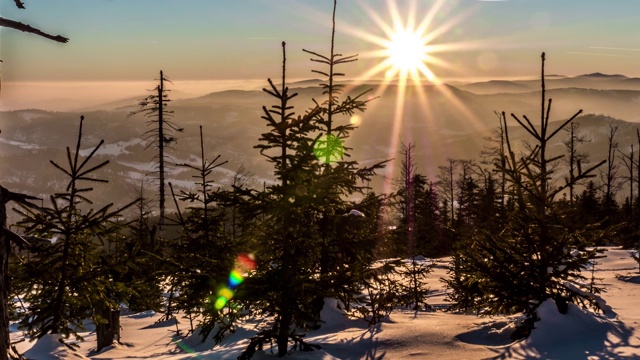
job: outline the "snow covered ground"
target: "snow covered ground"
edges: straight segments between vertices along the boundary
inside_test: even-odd
[[[363,321],[345,318],[336,307],[336,301],[328,301],[323,311],[324,327],[308,334],[307,341],[322,346],[321,350],[310,352],[292,352],[286,359],[328,360],[333,359],[456,359],[640,359],[640,275],[637,265],[626,250],[609,248],[605,258],[598,260],[595,275],[601,279],[607,290],[602,296],[610,308],[606,314],[600,316],[571,305],[567,315],[560,315],[551,301],[542,304],[539,311],[540,321],[536,323],[536,328],[528,339],[513,343],[509,339],[515,317],[480,317],[447,313],[442,311],[430,312],[396,311],[385,321],[368,329]],[[157,323],[160,315],[152,312],[125,315],[121,318],[122,343],[95,353],[95,334],[91,332],[84,333],[85,340],[76,352],[69,351],[51,336],[33,342],[25,341],[16,345],[28,358],[41,360],[58,359],[234,359],[244,350],[260,321],[247,322],[215,348],[210,341],[202,343],[197,335],[176,336],[176,328],[184,335],[190,327],[187,318]],[[435,290],[429,302],[437,308],[445,307],[445,293],[439,278],[446,276],[446,260],[440,260],[430,278],[431,289]],[[276,359],[276,349],[267,347],[253,359]],[[21,333],[12,327],[12,341],[20,339]]]

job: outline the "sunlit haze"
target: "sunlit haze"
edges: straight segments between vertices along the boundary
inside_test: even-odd
[[[125,1],[47,0],[28,1],[26,10],[17,10],[12,1],[3,2],[1,10],[4,17],[35,25],[49,32],[69,36],[69,44],[59,44],[11,29],[3,29],[0,33],[2,48],[2,108],[12,108],[7,102],[24,97],[24,85],[18,83],[62,82],[111,81],[153,81],[160,68],[175,81],[266,79],[279,72],[279,43],[286,40],[289,51],[289,77],[302,79],[313,77],[311,64],[301,48],[326,52],[332,2],[289,0],[282,1],[250,0],[239,2],[195,0],[187,3],[152,0]],[[546,51],[550,59],[549,73],[569,75],[597,72],[640,76],[640,69],[637,65],[640,49],[635,31],[640,2],[632,0],[619,0],[615,2],[570,0],[506,1],[453,0],[449,1],[371,1],[339,1],[337,15],[337,50],[346,54],[360,54],[359,61],[343,69],[349,78],[397,76],[406,73],[441,79],[503,79],[535,76],[540,51]],[[97,86],[89,92],[73,93],[73,86],[64,85],[51,97],[68,98],[103,97],[108,101],[118,99],[109,93],[112,89]],[[381,62],[381,58],[367,55],[376,52],[387,52],[388,61],[394,64],[371,74]],[[212,87],[197,92],[210,92],[226,87],[207,83]],[[122,92],[123,97],[140,93],[137,89]],[[193,91],[186,87],[177,89],[188,93]]]

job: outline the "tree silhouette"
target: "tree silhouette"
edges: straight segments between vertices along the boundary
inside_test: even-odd
[[[144,114],[148,119],[146,123],[151,128],[144,135],[144,140],[148,142],[147,148],[154,146],[158,153],[153,158],[156,162],[152,174],[156,176],[158,181],[159,217],[158,230],[163,237],[165,215],[165,193],[166,185],[165,176],[167,167],[168,156],[165,151],[178,140],[174,135],[175,132],[183,132],[184,129],[179,127],[175,123],[170,120],[173,115],[173,111],[167,109],[167,104],[171,101],[167,94],[168,90],[165,87],[165,82],[171,82],[160,69],[159,83],[150,95],[139,101],[139,109],[135,111],[130,112],[129,117],[139,114]],[[152,251],[156,251],[157,243],[152,239]]]
[[[21,248],[28,244],[27,240],[18,235],[6,227],[7,218],[6,205],[8,202],[13,201],[24,206],[36,207],[28,201],[33,200],[40,200],[34,197],[22,194],[12,192],[0,185],[0,283],[0,295],[3,297],[0,300],[0,359],[5,360],[9,358],[9,351],[10,341],[8,312],[9,296],[10,289],[9,258],[11,250],[11,243]]]

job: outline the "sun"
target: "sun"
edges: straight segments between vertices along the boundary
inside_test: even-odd
[[[435,0],[428,2],[429,7],[425,8],[425,2],[420,0],[420,7],[417,0],[386,0],[387,10],[375,11],[362,0],[359,4],[369,20],[367,28],[358,28],[346,23],[342,24],[345,32],[367,43],[370,49],[359,55],[370,63],[354,82],[354,86],[383,78],[372,94],[372,98],[382,97],[387,90],[395,94],[395,106],[392,117],[392,127],[390,133],[388,158],[395,158],[399,150],[400,142],[413,142],[415,138],[427,139],[432,149],[440,149],[446,145],[440,142],[440,137],[431,133],[425,134],[408,134],[401,140],[401,135],[404,124],[408,121],[425,121],[429,130],[431,121],[439,115],[433,111],[432,102],[444,98],[452,107],[457,109],[472,125],[480,122],[476,115],[470,111],[456,94],[437,74],[443,72],[454,74],[463,69],[445,60],[455,52],[482,49],[482,44],[475,39],[458,42],[447,41],[451,36],[472,12],[470,8],[458,13],[451,13],[447,6],[451,0]],[[416,100],[420,108],[419,119],[413,114],[409,116],[405,113],[406,102]],[[392,179],[395,170],[393,161],[387,174]],[[386,182],[384,192],[389,193],[390,182]],[[398,5],[402,3],[402,11]]]
[[[424,38],[413,30],[401,28],[396,30],[390,37],[386,49],[389,61],[392,67],[391,71],[400,72],[413,73],[422,68],[428,59],[428,47]]]
[[[387,59],[384,63],[388,68],[385,74],[385,78],[393,78],[398,74],[402,78],[410,77],[415,80],[419,80],[421,74],[431,81],[435,76],[427,65],[431,58],[429,55],[429,48],[426,37],[417,30],[405,27],[398,27],[395,30],[384,43]]]
[[[446,33],[455,25],[456,19],[439,26],[434,26],[434,20],[445,3],[445,0],[439,0],[424,14],[419,12],[416,8],[416,1],[405,2],[408,6],[406,14],[402,15],[396,0],[387,0],[387,13],[391,18],[384,19],[380,14],[363,4],[363,9],[377,27],[377,31],[364,31],[357,29],[350,29],[354,35],[380,48],[366,53],[362,57],[380,59],[380,62],[363,75],[364,78],[373,78],[382,73],[387,81],[397,81],[401,84],[406,84],[410,79],[412,84],[419,85],[425,80],[438,84],[439,80],[431,68],[435,66],[445,68],[450,66],[434,55],[439,52],[448,51],[451,45],[446,44],[437,44],[436,42],[440,36]]]

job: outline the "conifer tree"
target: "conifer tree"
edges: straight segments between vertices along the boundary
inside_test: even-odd
[[[596,258],[599,250],[587,248],[587,244],[592,243],[603,236],[605,232],[586,228],[579,231],[572,231],[560,225],[561,210],[554,202],[555,197],[567,188],[568,184],[556,186],[552,180],[553,166],[562,157],[551,157],[547,154],[549,141],[578,116],[580,110],[556,129],[548,128],[552,100],[545,98],[544,64],[545,56],[543,52],[541,84],[542,104],[540,123],[537,127],[525,116],[523,121],[512,113],[513,118],[534,139],[534,146],[525,154],[518,156],[513,152],[508,132],[506,134],[507,155],[504,170],[509,186],[509,194],[515,202],[515,209],[510,214],[504,228],[499,231],[479,231],[473,235],[472,245],[460,249],[461,260],[458,272],[459,279],[450,279],[446,282],[453,290],[453,296],[459,298],[466,294],[469,300],[466,304],[461,304],[461,308],[468,307],[486,313],[524,313],[526,319],[514,334],[516,338],[528,336],[537,319],[536,310],[545,300],[553,299],[562,315],[568,311],[568,302],[597,305],[594,297],[584,285],[581,271],[592,259]],[[589,177],[604,161],[576,174],[574,181],[580,181]],[[506,117],[503,112],[503,123],[506,131]]]
[[[569,172],[568,177],[565,178],[565,182],[569,184],[569,202],[572,207],[573,205],[575,196],[574,191],[575,183],[574,179],[575,179],[576,170],[581,169],[581,165],[588,159],[588,154],[578,151],[577,146],[584,143],[588,142],[589,140],[580,134],[579,125],[572,121],[567,129],[563,130],[570,136],[563,143],[567,150],[569,156],[566,161],[569,166]]]
[[[178,212],[177,221],[182,231],[177,244],[172,247],[170,258],[165,260],[169,262],[169,277],[172,291],[179,293],[175,299],[175,311],[179,311],[188,316],[191,322],[191,331],[194,331],[192,319],[199,318],[200,334],[204,341],[217,326],[217,332],[213,335],[216,342],[220,341],[226,332],[233,329],[233,322],[237,315],[234,308],[227,306],[222,309],[215,308],[216,293],[224,283],[233,265],[234,255],[238,253],[237,245],[225,230],[225,211],[217,204],[221,191],[213,191],[213,180],[210,176],[214,169],[227,163],[227,161],[219,161],[220,154],[210,161],[205,158],[203,131],[200,126],[200,138],[201,158],[200,165],[180,164],[197,172],[196,178],[197,192],[183,191],[174,195],[173,187],[169,184]],[[183,212],[180,208],[179,201],[191,204]]]
[[[162,280],[160,270],[162,266],[155,255],[150,252],[157,230],[157,226],[151,217],[152,213],[151,206],[153,199],[147,199],[144,195],[144,185],[142,181],[139,189],[136,193],[137,199],[134,205],[136,217],[128,224],[126,233],[127,238],[123,247],[123,257],[128,261],[126,270],[122,275],[122,280],[131,291],[127,304],[129,309],[134,312],[140,312],[150,310],[161,312],[164,298],[161,286]]]
[[[313,99],[316,111],[313,121],[314,130],[317,135],[314,141],[314,152],[320,165],[314,168],[316,179],[313,189],[307,190],[315,192],[315,206],[321,214],[319,224],[321,253],[318,266],[321,288],[326,290],[314,301],[314,309],[317,317],[324,304],[324,297],[333,296],[340,290],[335,287],[337,283],[333,277],[342,276],[334,271],[340,265],[338,259],[333,256],[342,246],[346,246],[352,240],[335,231],[335,224],[338,217],[349,211],[346,197],[363,192],[365,186],[360,184],[367,183],[376,170],[384,167],[385,161],[368,167],[360,166],[356,161],[348,160],[350,148],[344,144],[355,127],[348,118],[356,113],[365,111],[369,99],[363,99],[370,89],[353,95],[345,94],[345,84],[337,84],[337,79],[346,75],[338,70],[338,66],[357,61],[357,55],[346,55],[336,52],[335,41],[337,0],[333,0],[333,4],[330,49],[328,55],[304,49],[303,51],[313,56],[310,61],[320,64],[324,68],[311,70],[315,73],[325,77],[325,82],[320,85],[323,91],[324,100]]]
[[[312,199],[306,189],[314,178],[312,168],[315,164],[309,133],[313,130],[312,120],[318,109],[297,117],[290,102],[298,93],[290,93],[286,81],[286,49],[283,41],[282,80],[280,89],[268,78],[270,88],[262,89],[278,102],[270,108],[263,106],[263,117],[270,130],[260,137],[261,144],[256,146],[273,166],[277,184],[266,187],[264,191],[252,194],[254,211],[262,217],[254,232],[258,247],[255,253],[258,263],[257,271],[247,280],[240,297],[253,304],[253,311],[275,314],[275,319],[271,327],[255,336],[240,358],[249,359],[263,342],[276,340],[279,356],[287,355],[290,337],[295,343],[303,341],[291,330],[294,325],[303,327],[306,320],[304,308],[309,296],[318,291],[311,276],[313,267],[309,262],[316,258],[313,244],[317,243],[313,221],[313,213],[307,213]]]
[[[84,159],[80,156],[84,116],[81,116],[76,146],[73,151],[67,146],[67,168],[52,160],[51,164],[69,179],[65,190],[50,197],[51,207],[38,209],[23,207],[16,210],[24,217],[17,223],[28,234],[51,240],[51,244],[32,248],[33,254],[27,259],[23,259],[18,280],[25,295],[25,302],[29,304],[28,311],[21,317],[21,323],[30,335],[39,338],[47,334],[59,334],[66,338],[73,334],[79,339],[78,331],[84,329],[83,320],[92,317],[97,324],[107,321],[94,311],[99,308],[117,309],[125,293],[125,289],[118,283],[110,280],[109,265],[100,260],[105,252],[99,242],[118,232],[118,219],[122,211],[132,204],[116,210],[111,210],[112,203],[95,210],[91,208],[92,202],[87,196],[94,188],[82,186],[84,182],[107,183],[93,174],[108,164],[108,160],[92,165],[93,157],[105,141],[100,141]]]
[[[314,100],[315,106],[297,119],[290,101],[298,94],[290,94],[286,82],[286,60],[283,42],[283,60],[282,83],[279,89],[269,78],[270,89],[263,89],[278,101],[269,109],[263,107],[263,118],[272,131],[261,135],[261,144],[256,146],[272,165],[278,182],[253,195],[255,212],[261,217],[254,236],[260,243],[256,256],[259,266],[241,291],[245,299],[261,305],[256,307],[260,312],[275,313],[276,317],[272,327],[255,337],[242,357],[250,357],[259,345],[270,339],[276,339],[279,357],[287,353],[290,338],[297,345],[308,348],[296,330],[302,331],[317,324],[324,297],[351,296],[359,278],[352,270],[372,261],[373,247],[364,244],[375,239],[366,226],[359,231],[338,233],[337,229],[350,217],[352,204],[342,198],[364,189],[358,182],[368,180],[382,164],[362,168],[354,161],[344,161],[349,149],[343,145],[353,127],[349,122],[342,125],[336,122],[339,116],[347,116],[364,110],[367,101],[359,99],[362,95],[339,98],[344,88],[335,82],[335,77],[343,75],[334,70],[337,65],[355,61],[355,56],[343,56],[334,52],[335,16],[336,2],[334,1],[331,53],[327,56],[304,50],[315,57],[311,60],[323,64],[329,68],[313,71],[327,77],[327,82],[322,85],[325,100]],[[356,249],[361,250],[348,260],[345,255]]]

